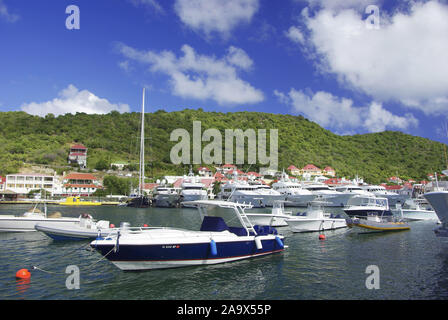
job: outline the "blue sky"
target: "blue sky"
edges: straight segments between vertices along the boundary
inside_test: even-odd
[[[448,113],[448,5],[446,1],[318,0],[116,0],[54,1],[0,0],[0,111],[20,110],[42,116],[48,113],[61,114],[68,112],[106,113],[115,110],[122,112],[139,111],[141,107],[141,87],[148,88],[146,111],[151,112],[160,109],[171,111],[187,108],[202,108],[207,111],[255,111],[301,115],[338,134],[350,134],[395,130],[448,143],[444,128]],[[80,12],[80,29],[66,29],[66,7],[76,5]],[[365,12],[368,5],[374,5],[374,11]],[[368,27],[366,19],[375,24]]]

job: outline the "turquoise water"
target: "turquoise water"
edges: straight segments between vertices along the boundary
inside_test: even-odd
[[[326,241],[318,240],[318,233],[294,234],[285,227],[277,229],[286,236],[285,243],[289,248],[282,253],[248,260],[217,265],[137,272],[122,272],[97,253],[83,249],[89,242],[54,242],[39,232],[0,234],[0,299],[157,299],[228,299],[239,300],[258,299],[281,300],[313,299],[448,299],[448,239],[436,238],[432,230],[436,227],[435,222],[412,222],[410,231],[391,233],[358,235],[347,229],[326,232]],[[142,209],[111,207],[64,207],[50,206],[48,212],[60,211],[65,216],[77,216],[83,212],[89,212],[96,220],[105,219],[118,226],[124,220],[134,225],[168,226],[198,229],[200,220],[196,209],[176,209],[154,208]],[[67,290],[65,283],[68,276],[64,271],[68,265],[77,265],[80,270],[80,290]],[[371,264],[379,267],[379,289],[366,289],[367,276],[366,269]],[[29,268],[34,265],[48,272],[33,270],[29,283],[15,280],[15,272],[22,268]],[[24,212],[29,206],[1,205],[0,214],[19,214]]]

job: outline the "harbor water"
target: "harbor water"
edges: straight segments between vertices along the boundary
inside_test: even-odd
[[[225,264],[136,272],[122,272],[96,252],[87,250],[89,242],[55,242],[39,232],[0,234],[0,299],[5,300],[31,299],[36,300],[71,299],[89,300],[94,299],[203,300],[225,300],[229,299],[240,300],[365,299],[448,299],[448,239],[438,238],[434,235],[435,222],[411,222],[411,230],[393,233],[357,234],[347,228],[325,232],[326,240],[319,240],[318,233],[299,234],[290,232],[287,227],[276,228],[286,236],[285,243],[289,248],[282,253]],[[103,206],[97,207],[70,207],[48,206],[48,213],[59,211],[65,216],[76,217],[85,212],[90,214],[97,220],[107,220],[118,226],[123,220],[135,226],[147,225],[199,229],[200,219],[197,210],[185,208],[181,209],[155,208],[141,209]],[[69,290],[66,285],[68,274],[65,269],[72,264],[80,269],[80,289]],[[22,205],[1,205],[0,214],[20,214],[30,207]],[[16,270],[37,266],[42,270],[33,270],[30,281],[15,280]],[[369,289],[367,284],[371,275],[369,266],[376,266],[378,271],[378,288]],[[333,209],[329,212],[342,213],[342,209]],[[305,209],[291,208],[295,213]]]

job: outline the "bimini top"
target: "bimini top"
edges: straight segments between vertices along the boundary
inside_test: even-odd
[[[244,228],[248,235],[252,232],[255,234],[257,234],[252,224],[246,215],[245,210],[246,208],[250,208],[254,207],[250,204],[234,202],[219,200],[196,200],[194,201],[189,201],[183,202],[184,205],[193,206],[197,208],[200,214],[202,222],[204,221],[204,217],[208,216],[217,217],[221,217],[229,227],[240,227]],[[216,210],[217,207],[225,209],[233,209],[231,210]]]

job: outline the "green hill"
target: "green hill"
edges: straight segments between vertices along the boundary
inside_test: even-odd
[[[372,183],[378,183],[395,174],[403,178],[425,179],[427,173],[445,169],[444,145],[427,139],[398,132],[387,131],[379,133],[347,136],[339,136],[300,116],[285,115],[251,112],[221,113],[187,109],[182,111],[172,112],[159,111],[145,114],[145,140],[147,171],[150,175],[173,174],[184,174],[187,166],[177,166],[170,163],[170,150],[177,142],[168,141],[173,129],[184,128],[192,134],[192,121],[201,121],[203,131],[209,128],[216,128],[224,134],[224,129],[278,129],[279,141],[279,170],[293,164],[299,168],[311,162],[319,167],[332,166],[339,176],[352,177],[357,174]],[[67,165],[67,156],[70,145],[76,142],[84,144],[88,149],[88,168],[94,168],[101,163],[109,164],[117,161],[138,162],[140,119],[140,113],[124,113],[112,112],[105,115],[71,114],[55,117],[50,114],[43,118],[20,112],[1,112],[0,117],[0,142],[3,150],[0,154],[0,175],[16,172],[25,162],[58,166]],[[250,170],[257,170],[260,165],[251,165]],[[203,147],[210,142],[202,142]]]

